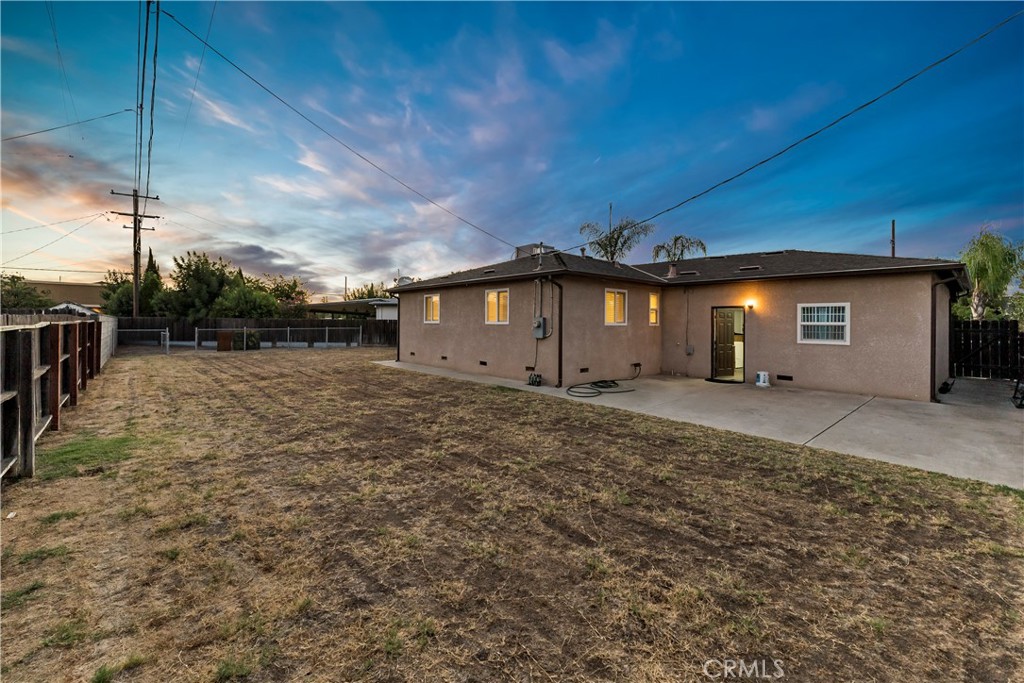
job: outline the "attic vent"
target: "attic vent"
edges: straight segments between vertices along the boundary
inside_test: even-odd
[[[495,269],[491,268],[492,269],[485,269],[483,272],[483,274],[491,274],[495,273]]]
[[[706,260],[712,260],[723,259],[726,257],[724,256],[709,256],[704,258],[708,259]]]
[[[787,253],[783,250],[778,250],[780,251],[774,251],[764,252],[760,255],[762,256],[781,255]]]
[[[762,270],[762,265],[750,265],[748,266],[742,266],[738,268],[738,271],[757,271]]]
[[[680,276],[689,275],[699,275],[699,271],[693,270],[690,270],[686,271],[681,271],[677,274]]]

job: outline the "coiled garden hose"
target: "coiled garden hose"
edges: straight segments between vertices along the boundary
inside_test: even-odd
[[[598,380],[593,382],[576,384],[568,387],[566,391],[569,396],[591,398],[607,393],[628,393],[636,390],[632,388],[622,388],[619,383],[634,380],[640,375],[641,369],[638,365],[632,378],[628,378],[613,380]]]

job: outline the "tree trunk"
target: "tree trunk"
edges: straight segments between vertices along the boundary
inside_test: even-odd
[[[986,304],[986,298],[981,290],[980,283],[975,282],[972,289],[970,305],[972,320],[980,320],[984,319]]]

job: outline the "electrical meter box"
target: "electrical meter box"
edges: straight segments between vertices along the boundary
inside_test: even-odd
[[[546,335],[546,317],[536,317],[533,322],[533,336],[538,339],[543,339]]]

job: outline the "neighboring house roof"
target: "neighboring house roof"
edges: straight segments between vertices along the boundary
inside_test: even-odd
[[[368,299],[357,299],[334,302],[316,303],[308,305],[308,310],[315,313],[356,314],[371,314],[377,307],[398,306],[398,300],[394,298],[370,298]]]
[[[663,278],[637,269],[630,265],[564,253],[549,253],[541,255],[527,256],[430,279],[418,281],[395,287],[389,291],[396,293],[461,285],[535,278],[550,275],[564,275],[569,274],[657,284],[664,284]]]
[[[675,262],[676,274],[670,278],[670,262],[660,262],[633,266],[564,253],[525,257],[395,287],[391,291],[396,293],[461,285],[520,279],[530,279],[546,275],[573,274],[667,285],[695,285],[752,280],[805,278],[935,271],[947,277],[955,278],[955,284],[965,292],[968,288],[965,266],[960,263],[943,260],[790,250],[685,259]]]

